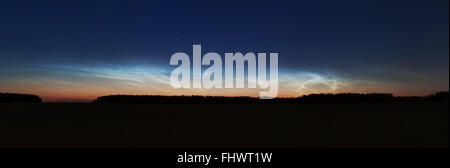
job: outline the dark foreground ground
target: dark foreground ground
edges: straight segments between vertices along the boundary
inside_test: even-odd
[[[176,104],[102,104],[80,103],[0,104],[0,147],[449,147],[449,104],[440,102],[424,102],[422,103],[370,103],[348,104],[209,104],[202,105]]]

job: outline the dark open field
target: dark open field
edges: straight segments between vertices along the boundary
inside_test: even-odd
[[[22,104],[18,103],[0,104],[0,147],[449,147],[449,104],[445,102],[429,102],[409,103],[363,103],[341,104],[182,104],[105,104],[83,103],[36,103]]]

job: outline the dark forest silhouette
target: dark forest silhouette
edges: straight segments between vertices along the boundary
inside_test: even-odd
[[[29,94],[25,94],[7,93],[0,93],[0,102],[10,103],[13,102],[33,102],[38,103],[42,102],[42,99],[38,96]]]
[[[359,93],[349,93],[327,94],[311,94],[295,98],[260,99],[255,97],[231,97],[209,96],[171,96],[149,95],[114,95],[98,97],[94,102],[97,103],[140,103],[144,104],[148,103],[169,104],[246,104],[260,104],[283,103],[346,103],[369,102],[392,102],[405,101],[409,102],[420,101],[448,101],[449,95],[449,91],[442,91],[422,97],[417,96],[405,97],[395,97],[390,93],[369,93],[365,94]]]
[[[233,97],[211,96],[173,96],[151,95],[112,95],[99,97],[92,102],[96,103],[125,103],[148,104],[156,103],[157,104],[262,104],[283,103],[294,104],[303,103],[307,104],[324,103],[346,103],[369,102],[408,102],[431,101],[442,101],[449,102],[449,91],[441,91],[425,96],[404,96],[396,97],[389,93],[345,93],[329,94],[331,93],[313,94],[305,95],[300,97],[290,98],[260,99],[256,97]],[[7,93],[0,93],[0,102],[6,103],[19,102],[30,102],[39,103],[43,101],[38,95]]]
[[[314,94],[293,98],[280,98],[265,100],[249,97],[215,97],[193,96],[148,96],[116,95],[99,97],[92,103],[0,103],[1,134],[0,147],[131,147],[158,148],[189,147],[213,148],[266,147],[284,148],[339,147],[349,148],[360,147],[433,147],[449,147],[449,117],[448,102],[449,92],[438,92],[428,96],[418,97],[397,97],[390,94],[364,94],[352,93],[330,94]],[[32,100],[38,96],[26,96],[22,94],[1,94],[1,101],[16,102]]]

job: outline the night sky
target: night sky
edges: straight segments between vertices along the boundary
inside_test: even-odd
[[[279,53],[279,97],[290,97],[313,93],[366,92],[389,92],[397,96],[424,95],[449,88],[449,0],[373,0],[343,1],[329,0],[249,2],[235,1],[159,1],[44,1],[14,1],[0,1],[0,92],[27,93],[36,94],[48,101],[82,101],[91,100],[98,96],[114,94],[211,95],[238,96],[256,96],[258,92],[251,89],[191,89],[175,90],[168,84],[171,71],[176,67],[169,65],[170,56],[177,52],[187,52],[192,58],[192,44],[202,44],[202,53],[217,52],[223,57],[225,52],[250,52]]]

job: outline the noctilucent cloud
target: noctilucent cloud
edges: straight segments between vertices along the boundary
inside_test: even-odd
[[[308,1],[257,1],[253,2],[231,1],[79,1],[4,1],[0,2],[0,92],[30,93],[39,95],[46,101],[87,101],[103,95],[118,94],[199,95],[226,96],[257,96],[259,90],[249,89],[173,89],[169,83],[170,72],[176,67],[169,65],[170,56],[177,52],[184,52],[192,56],[192,44],[202,44],[202,53],[215,52],[222,55],[227,52],[279,53],[279,97],[293,97],[312,93],[365,92],[388,92],[398,96],[422,95],[449,89],[449,0],[396,0],[384,1],[380,0]]]

